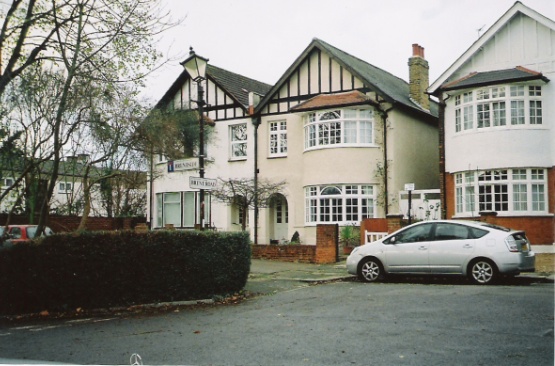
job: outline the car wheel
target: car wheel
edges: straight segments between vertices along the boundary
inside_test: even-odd
[[[358,276],[361,281],[368,282],[374,282],[384,277],[384,272],[383,267],[380,261],[374,258],[365,258],[361,263],[359,267]]]
[[[491,261],[484,259],[473,261],[469,267],[469,276],[472,282],[476,283],[474,284],[484,285],[493,283],[497,276],[497,269]]]

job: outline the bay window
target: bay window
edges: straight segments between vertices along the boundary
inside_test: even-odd
[[[547,214],[547,177],[545,169],[530,169],[520,168],[518,169],[507,169],[476,171],[463,172],[455,174],[455,214],[477,216],[479,211],[495,211],[499,213],[516,214]]]
[[[305,221],[307,224],[328,223],[355,224],[366,218],[370,218],[374,217],[375,213],[376,188],[372,185],[330,185],[328,186],[315,186],[305,187]]]
[[[482,88],[455,96],[455,132],[461,132],[464,130],[480,130],[494,128],[504,126],[506,129],[507,123],[509,126],[542,125],[542,87],[535,85],[531,86],[521,85],[512,85],[510,86],[499,86]]]
[[[373,111],[369,109],[336,109],[309,113],[304,117],[305,139],[305,149],[311,149],[327,147],[352,146],[374,146],[374,120]]]

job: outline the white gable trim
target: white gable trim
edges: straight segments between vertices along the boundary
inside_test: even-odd
[[[469,60],[477,52],[489,41],[493,38],[498,31],[502,28],[519,12],[531,18],[541,24],[551,29],[555,30],[555,23],[554,21],[531,9],[524,5],[518,0],[500,19],[496,22],[475,42],[445,71],[441,75],[427,90],[427,92],[433,94],[446,80]]]

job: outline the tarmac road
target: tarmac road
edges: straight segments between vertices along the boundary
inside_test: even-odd
[[[82,364],[128,364],[132,353],[140,354],[145,364],[218,365],[344,365],[349,364],[404,365],[456,364],[475,365],[553,365],[553,325],[554,291],[553,283],[541,278],[522,277],[494,286],[473,286],[464,280],[451,278],[394,278],[384,283],[366,284],[351,280],[337,281],[337,277],[346,276],[341,264],[323,266],[261,261],[253,261],[252,274],[247,285],[247,291],[273,295],[253,297],[236,305],[209,305],[178,308],[174,311],[157,313],[131,313],[81,319],[51,319],[0,324],[0,357],[13,360],[38,360]],[[323,281],[333,281],[322,285],[314,285]]]

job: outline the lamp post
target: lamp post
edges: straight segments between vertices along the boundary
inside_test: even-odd
[[[205,104],[202,83],[206,78],[206,68],[209,60],[200,56],[196,55],[192,47],[190,47],[189,57],[181,63],[193,81],[197,82],[197,89],[198,93],[196,102],[198,107],[199,121],[199,169],[200,179],[204,178],[204,128],[205,122],[203,116],[203,108]],[[205,212],[204,193],[204,189],[200,188],[200,230],[204,230],[204,218]]]

